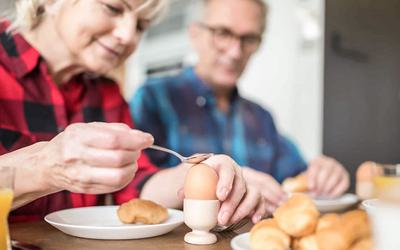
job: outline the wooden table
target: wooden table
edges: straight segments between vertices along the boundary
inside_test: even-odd
[[[12,223],[10,226],[10,233],[13,240],[36,245],[40,247],[44,250],[78,250],[82,249],[95,250],[125,250],[129,249],[150,250],[167,250],[171,249],[176,250],[182,249],[186,250],[221,249],[231,249],[230,242],[232,238],[239,234],[251,231],[250,230],[253,224],[249,223],[235,232],[226,232],[222,234],[217,234],[218,240],[216,244],[203,246],[187,244],[183,241],[184,235],[190,230],[184,224],[172,231],[164,235],[151,238],[136,240],[97,240],[85,239],[67,235],[43,221],[33,222]],[[343,212],[358,208],[361,203],[357,203],[341,212]]]
[[[12,239],[26,243],[34,244],[41,247],[44,250],[76,250],[80,249],[109,250],[130,249],[151,250],[172,249],[177,250],[181,249],[190,250],[215,249],[231,249],[230,242],[232,238],[241,233],[248,232],[252,226],[250,223],[236,232],[229,232],[217,235],[219,240],[216,244],[203,246],[187,244],[183,239],[185,233],[189,231],[189,228],[183,225],[164,235],[151,238],[136,240],[94,240],[75,237],[67,235],[43,221],[38,222],[32,222],[14,223],[10,225],[10,233]]]

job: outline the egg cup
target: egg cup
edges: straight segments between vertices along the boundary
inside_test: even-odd
[[[216,243],[217,239],[216,235],[208,231],[215,227],[217,223],[217,219],[220,203],[218,200],[202,200],[184,199],[184,221],[186,225],[192,229],[192,232],[187,233],[184,238],[184,241],[191,244],[204,245]]]

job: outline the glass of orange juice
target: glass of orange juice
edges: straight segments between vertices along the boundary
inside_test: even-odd
[[[400,164],[388,164],[380,166],[382,175],[375,176],[373,180],[374,186],[375,197],[382,201],[395,204],[400,205]]]
[[[15,168],[11,167],[0,166],[0,250],[10,250],[11,248],[10,240],[9,236],[7,218],[12,205],[15,173]]]

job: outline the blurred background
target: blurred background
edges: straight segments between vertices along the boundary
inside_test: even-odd
[[[369,160],[385,163],[400,162],[400,56],[400,1],[396,0],[376,1],[372,0],[268,0],[270,12],[263,44],[248,66],[246,71],[239,84],[240,91],[247,97],[257,102],[272,112],[279,129],[297,143],[307,160],[321,153],[335,157],[349,169],[353,177],[356,167],[364,161]],[[187,38],[187,26],[198,14],[199,0],[174,0],[167,15],[161,23],[153,27],[147,34],[135,56],[128,60],[124,93],[128,100],[147,76],[173,73],[184,66],[193,64],[196,60]]]
[[[243,95],[257,102],[271,111],[280,129],[298,144],[307,158],[313,157],[322,151],[322,108],[323,56],[323,37],[324,15],[323,1],[319,0],[269,0],[270,12],[263,44],[248,66],[246,71],[240,81],[239,88]],[[148,75],[152,75],[173,73],[183,66],[193,64],[196,58],[189,44],[187,33],[187,26],[198,16],[199,4],[201,0],[173,0],[168,13],[159,25],[154,26],[147,34],[140,47],[138,53],[128,61],[126,74],[127,78],[124,88],[125,96],[129,99],[136,89]]]
[[[248,66],[239,86],[243,95],[257,102],[272,112],[279,129],[297,143],[307,159],[323,153],[334,157],[344,164],[352,174],[361,162],[371,160],[383,163],[400,163],[400,157],[400,14],[400,0],[268,0],[270,12],[263,44]],[[193,64],[196,60],[187,37],[187,26],[198,14],[199,0],[172,0],[168,13],[161,23],[151,28],[142,41],[138,52],[128,60],[123,71],[122,88],[127,101],[146,77],[174,73],[184,66]],[[0,0],[1,9],[12,0]]]

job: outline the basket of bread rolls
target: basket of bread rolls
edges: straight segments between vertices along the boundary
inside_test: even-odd
[[[372,250],[373,246],[371,238],[371,229],[369,220],[367,214],[362,210],[352,210],[342,214],[330,213],[321,216],[312,199],[304,194],[293,194],[283,205],[276,209],[272,218],[265,219],[254,225],[250,232],[250,243],[252,250],[286,250],[290,249],[295,250]]]

